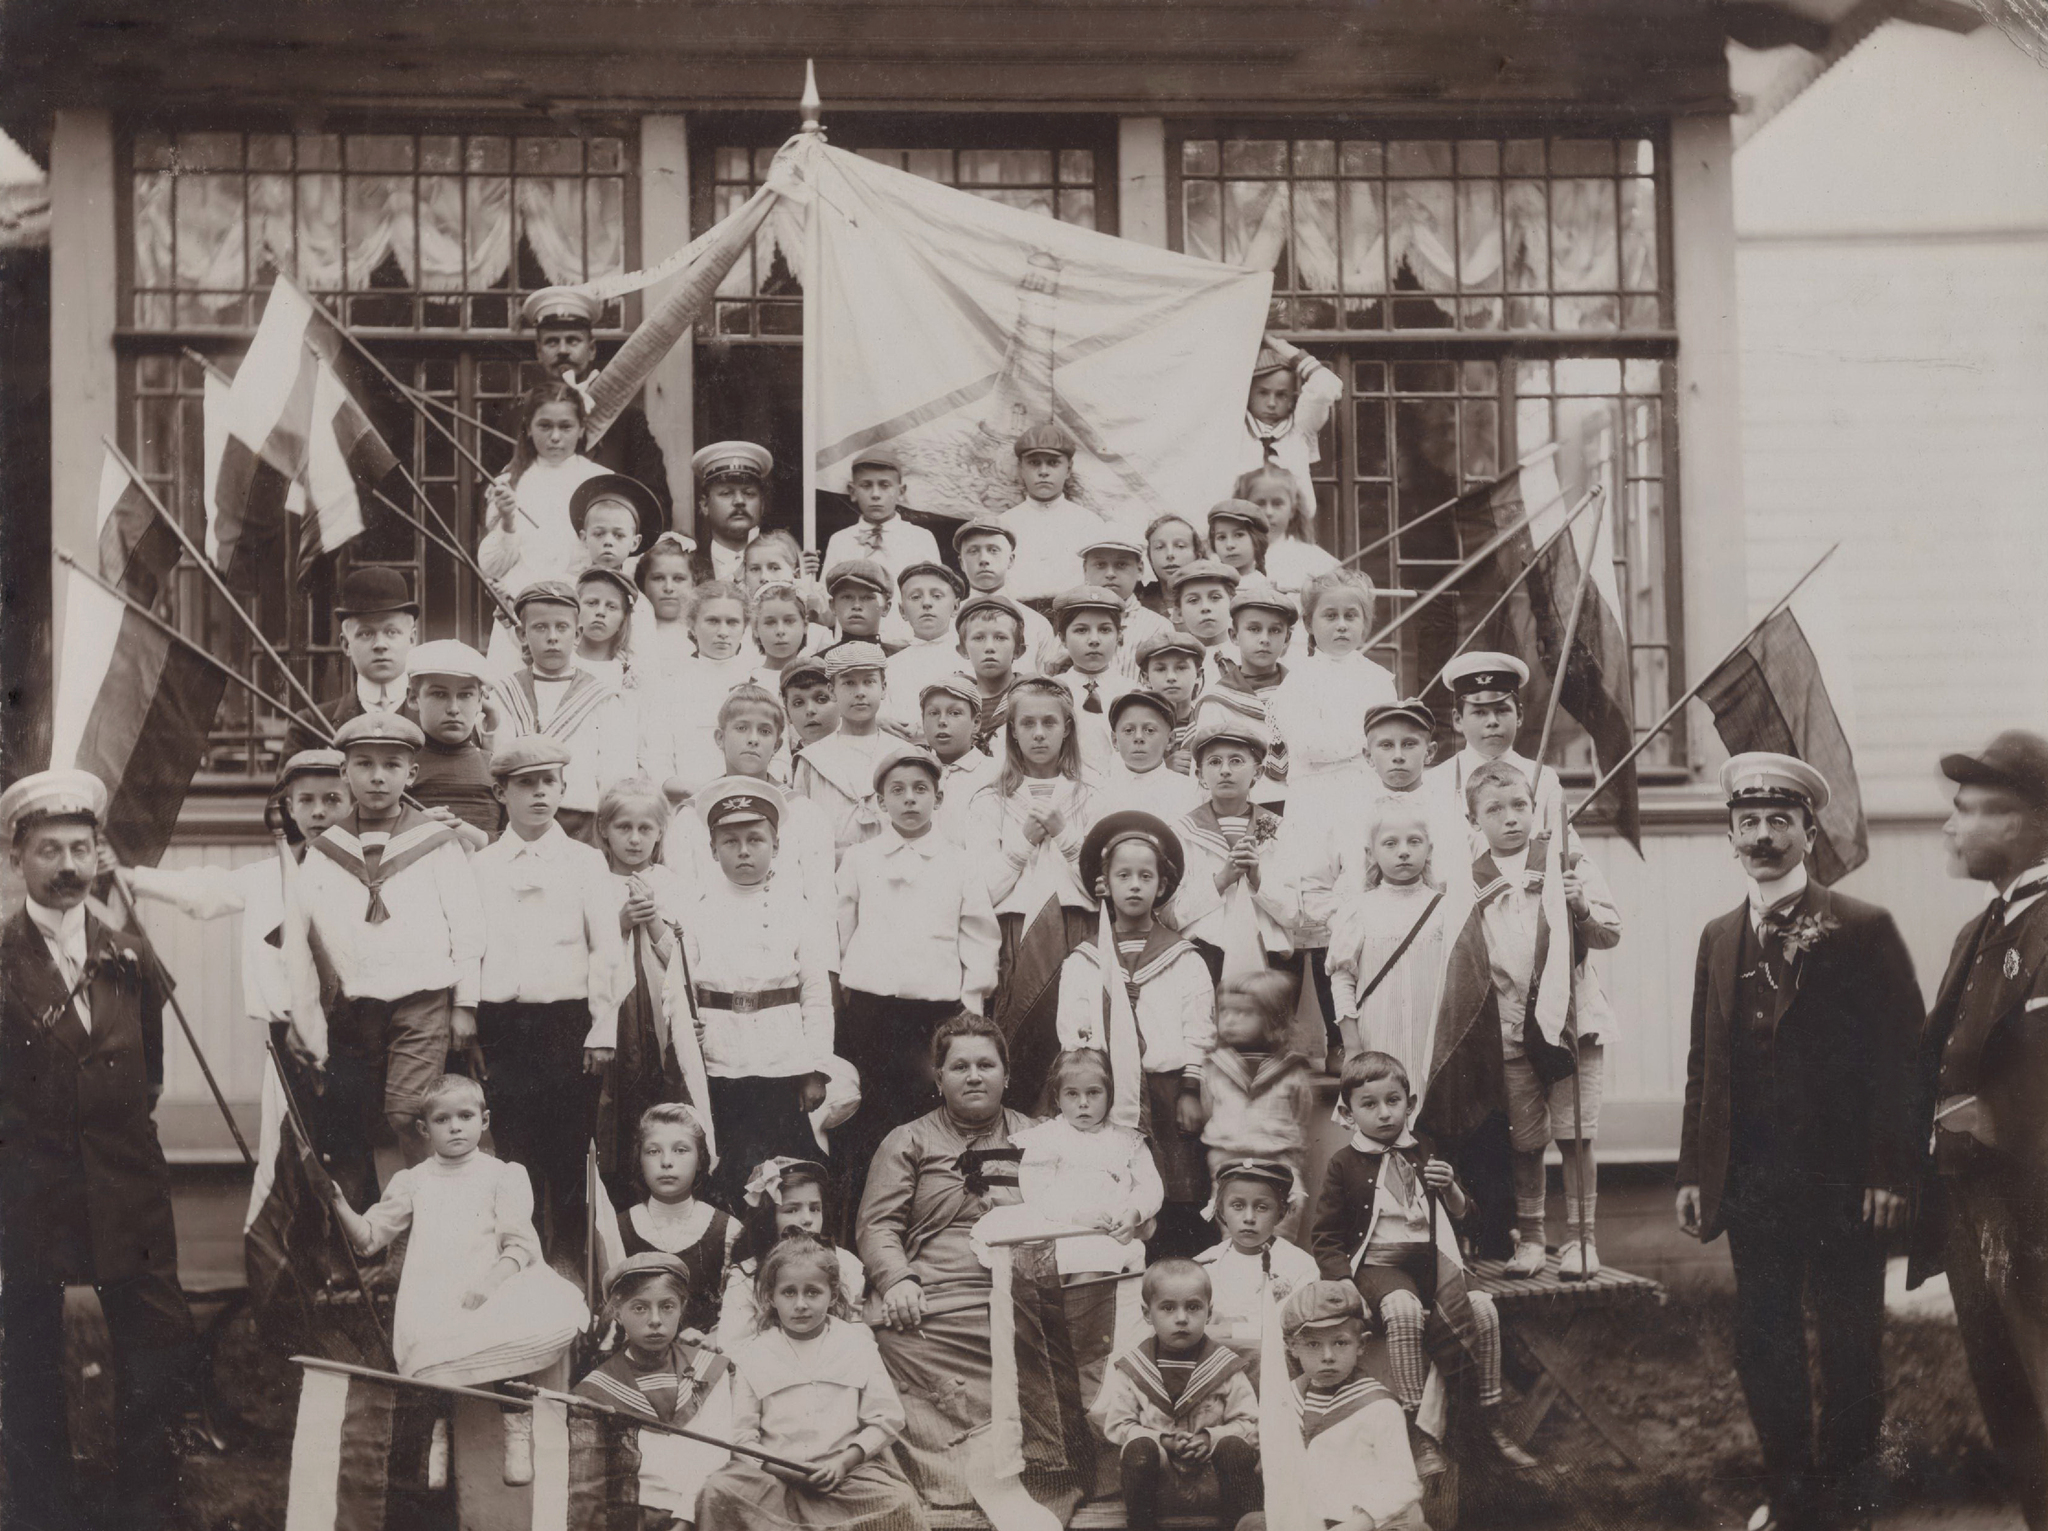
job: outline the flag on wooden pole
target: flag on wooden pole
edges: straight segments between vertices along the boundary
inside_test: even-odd
[[[1729,752],[1768,751],[1795,756],[1823,773],[1830,788],[1829,804],[1817,814],[1819,832],[1811,862],[1814,876],[1823,884],[1832,884],[1868,860],[1868,831],[1851,747],[1828,691],[1818,660],[1792,607],[1777,611],[1745,639],[1706,680],[1699,693],[1714,715],[1716,728]]]
[[[110,788],[105,833],[124,865],[155,865],[167,844],[225,689],[225,676],[196,653],[172,640],[117,595],[65,569],[62,630],[54,647],[56,670],[50,764],[89,770]],[[110,453],[102,468],[97,521],[100,577],[147,610],[166,592],[180,549],[174,534],[156,513],[145,490]]]
[[[453,1400],[443,1394],[306,1366],[292,1440],[285,1531],[407,1531],[416,1526],[438,1524],[448,1497],[445,1487],[429,1487],[428,1466],[434,1423],[450,1417]]]

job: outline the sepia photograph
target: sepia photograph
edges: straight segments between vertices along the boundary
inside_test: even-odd
[[[0,1531],[2048,1531],[2048,0],[0,0]]]

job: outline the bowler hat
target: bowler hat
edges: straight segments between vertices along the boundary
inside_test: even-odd
[[[398,569],[380,565],[367,565],[352,569],[340,582],[335,615],[342,617],[361,617],[392,611],[403,611],[418,617],[421,608],[412,597],[406,578]]]

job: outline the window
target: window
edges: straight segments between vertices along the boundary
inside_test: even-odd
[[[1421,592],[1443,577],[1464,554],[1447,517],[1407,529],[1445,501],[1492,478],[1538,446],[1556,441],[1558,477],[1571,503],[1597,482],[1605,488],[1634,675],[1637,722],[1645,727],[1666,709],[1678,674],[1676,533],[1664,470],[1673,418],[1669,280],[1658,142],[1646,136],[1410,138],[1346,127],[1302,137],[1269,124],[1242,130],[1190,126],[1169,142],[1173,223],[1185,251],[1274,270],[1273,327],[1309,347],[1344,380],[1345,397],[1326,428],[1315,473],[1319,541],[1342,557],[1388,536],[1390,544],[1360,561],[1383,588]],[[1480,610],[1464,611],[1449,597],[1402,629],[1398,652],[1381,653],[1411,693],[1427,682]],[[1590,747],[1567,718],[1559,719],[1566,760],[1590,768]],[[1682,742],[1667,732],[1646,751],[1645,768],[1682,761]]]
[[[122,440],[141,471],[197,544],[204,540],[203,370],[188,348],[233,371],[278,271],[291,271],[332,316],[375,336],[379,357],[408,389],[490,426],[504,426],[519,394],[539,378],[529,339],[517,332],[519,304],[529,289],[624,269],[632,251],[629,138],[619,125],[567,137],[551,126],[545,132],[440,130],[321,133],[135,130],[125,144],[132,172],[122,306],[132,323],[121,339]],[[292,533],[245,606],[316,697],[339,692],[348,673],[332,611],[335,582],[349,566],[371,562],[402,568],[425,610],[424,636],[487,641],[486,595],[458,561],[366,494],[365,531],[335,558],[316,561],[301,584]],[[482,531],[479,476],[401,394],[346,354],[343,375],[381,434],[462,544],[473,549]],[[165,596],[165,616],[280,700],[297,701],[234,616],[203,597],[201,571],[186,566]],[[268,780],[286,749],[286,723],[230,686],[203,769],[218,775]],[[492,472],[509,460],[510,446],[491,431],[457,423],[456,430]],[[383,488],[413,515],[422,514],[395,474]]]
[[[540,286],[581,281],[624,269],[628,161],[624,137],[438,132],[277,133],[139,131],[131,139],[133,264],[129,313],[136,328],[253,327],[276,273],[287,270],[349,326],[444,331],[517,329],[518,300]]]

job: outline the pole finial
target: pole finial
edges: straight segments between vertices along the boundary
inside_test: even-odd
[[[816,80],[814,61],[807,58],[803,92],[800,99],[801,131],[808,133],[816,133],[822,131],[822,103]]]

